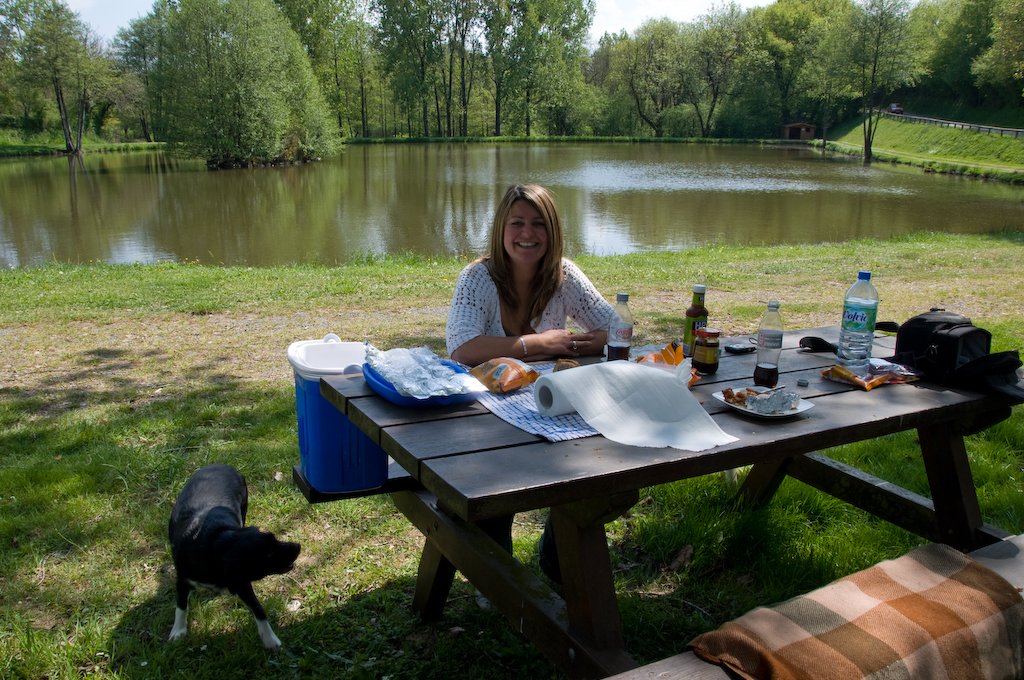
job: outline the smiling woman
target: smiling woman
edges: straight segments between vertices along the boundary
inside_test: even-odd
[[[446,330],[447,349],[452,358],[468,365],[475,365],[500,356],[535,359],[601,354],[604,347],[611,306],[576,265],[563,257],[562,225],[557,209],[548,191],[539,185],[514,185],[508,189],[497,208],[492,227],[489,252],[465,268],[460,275],[454,293]],[[585,331],[575,334],[566,329],[568,317]]]

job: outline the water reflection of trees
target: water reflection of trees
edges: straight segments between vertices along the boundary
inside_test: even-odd
[[[208,172],[202,164],[159,153],[117,154],[0,163],[0,265],[21,266],[48,261],[151,261],[169,258],[214,263],[263,265],[296,262],[338,263],[366,253],[458,254],[468,258],[486,249],[494,205],[508,183],[534,181],[550,186],[563,213],[568,256],[650,249],[681,249],[709,242],[744,243],[795,243],[889,235],[915,230],[988,231],[1022,223],[1021,188],[823,161],[813,153],[747,148],[648,144],[474,145],[409,145],[352,146],[338,159],[308,165]]]

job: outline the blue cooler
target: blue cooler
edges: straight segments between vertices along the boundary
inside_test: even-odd
[[[323,493],[357,491],[381,486],[388,478],[388,460],[384,451],[320,394],[320,378],[326,376],[361,373],[365,355],[365,345],[360,342],[342,342],[335,334],[329,334],[322,340],[293,342],[288,349],[288,358],[294,370],[301,472],[311,487]]]

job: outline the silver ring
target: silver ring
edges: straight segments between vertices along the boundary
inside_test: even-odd
[[[578,350],[578,345],[577,341],[573,340],[571,343],[571,347],[574,352]]]

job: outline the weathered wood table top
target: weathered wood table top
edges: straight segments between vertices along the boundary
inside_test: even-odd
[[[750,386],[757,353],[722,356],[719,371],[693,385],[692,392],[724,431],[738,438],[734,443],[699,452],[622,445],[598,436],[553,443],[509,425],[478,404],[426,409],[401,408],[375,395],[360,377],[322,378],[321,393],[402,467],[419,490],[394,492],[395,503],[426,535],[415,603],[425,616],[439,616],[455,567],[461,571],[560,667],[573,676],[599,677],[634,665],[624,649],[603,525],[631,507],[641,488],[752,464],[741,494],[750,502],[765,503],[788,474],[932,540],[944,541],[964,550],[978,547],[1006,535],[982,522],[962,436],[1008,408],[993,397],[921,383],[886,385],[868,392],[823,378],[820,371],[836,362],[834,355],[810,353],[797,348],[800,337],[814,335],[836,342],[837,327],[786,332],[778,379],[815,407],[790,419],[765,419],[739,414],[710,396],[719,389]],[[552,507],[564,584],[564,601],[501,550],[472,524],[482,519]],[[819,449],[873,438],[917,428],[932,496],[922,497],[817,454]],[[876,337],[875,357],[891,356],[895,337]],[[800,378],[808,379],[808,387],[797,387]]]

